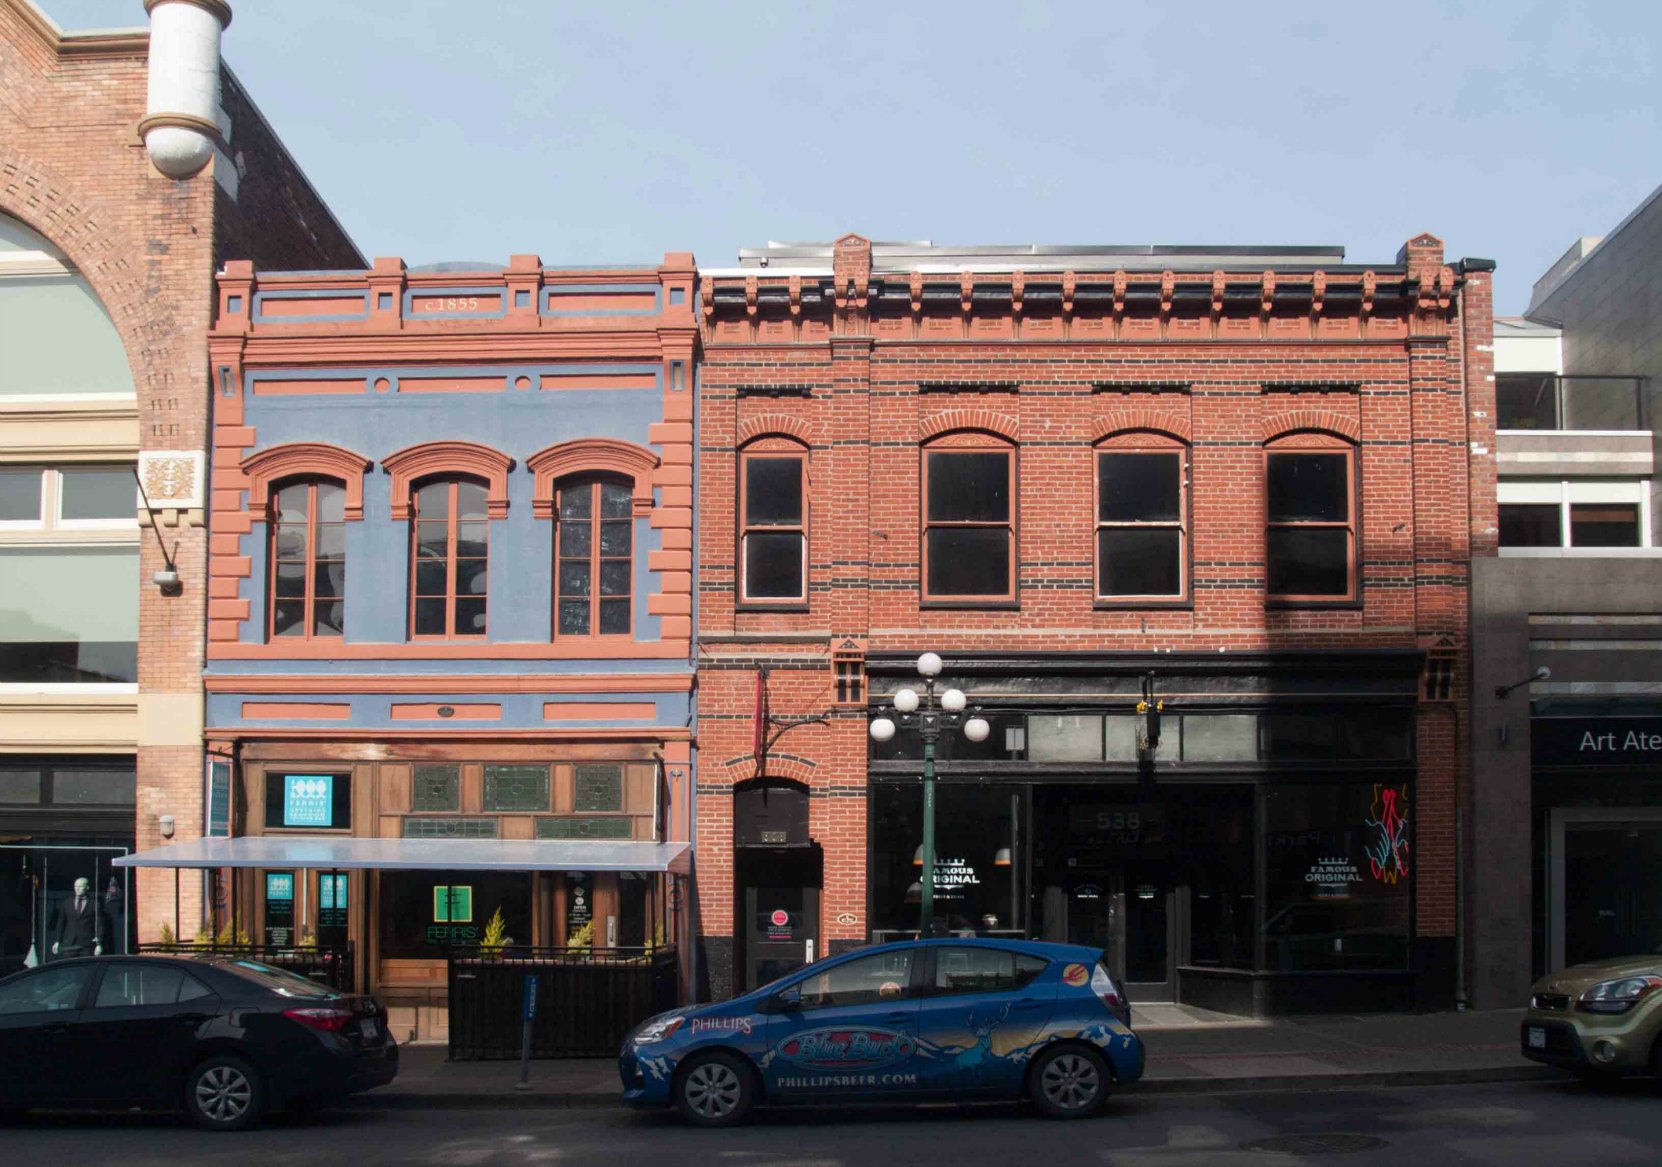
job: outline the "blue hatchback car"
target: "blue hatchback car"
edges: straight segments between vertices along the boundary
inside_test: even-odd
[[[1131,1027],[1130,1008],[1097,949],[1017,940],[942,938],[874,946],[822,960],[741,997],[716,1004],[685,1007],[650,1018],[626,1038],[619,1061],[626,1103],[644,1106],[674,1106],[692,1123],[719,1127],[743,1121],[756,1104],[841,1101],[909,1101],[1028,1099],[1044,1114],[1080,1118],[1099,1111],[1113,1085],[1134,1082],[1143,1074],[1144,1049]]]

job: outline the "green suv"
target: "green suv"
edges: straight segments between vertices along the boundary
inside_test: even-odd
[[[1662,991],[1662,955],[1620,958],[1575,966],[1545,977],[1533,986],[1529,1009],[1521,1028],[1521,1051],[1524,1057],[1590,1075],[1651,1072],[1662,1076]]]

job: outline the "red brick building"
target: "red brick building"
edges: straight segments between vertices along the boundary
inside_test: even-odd
[[[981,744],[949,729],[940,745],[935,912],[946,928],[1103,944],[1138,995],[1246,1012],[1427,1006],[1452,995],[1456,939],[1455,826],[1465,767],[1468,560],[1495,543],[1489,262],[1445,262],[1438,238],[1416,236],[1393,263],[1355,265],[1337,248],[943,248],[847,236],[832,245],[775,246],[742,253],[740,267],[700,273],[704,357],[699,386],[697,891],[708,993],[734,993],[807,956],[909,933],[918,922],[921,740],[911,731],[876,745],[867,724],[901,686],[919,686],[916,656],[932,650],[993,730]],[[1147,685],[1160,713],[1158,730],[1137,705]]]
[[[7,510],[0,534],[0,590],[8,616],[0,622],[0,755],[17,792],[5,799],[0,857],[0,973],[12,971],[77,877],[94,881],[108,915],[106,935],[150,938],[175,915],[172,879],[140,876],[135,890],[110,863],[119,853],[201,834],[204,816],[202,661],[206,627],[208,557],[206,464],[212,407],[207,338],[215,303],[214,274],[227,258],[250,259],[267,270],[360,267],[364,260],[218,53],[219,33],[232,17],[223,0],[151,0],[151,28],[65,32],[28,0],[0,0],[0,315],[11,328],[0,328],[0,472],[6,475]],[[200,883],[185,883],[181,908],[193,931],[201,918]],[[71,516],[70,489],[79,482],[96,517]],[[136,466],[150,506],[134,506]],[[176,569],[178,585],[157,586],[155,573]]]

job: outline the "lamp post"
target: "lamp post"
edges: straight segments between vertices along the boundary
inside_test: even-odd
[[[918,658],[917,671],[924,680],[923,693],[906,686],[895,692],[891,706],[882,706],[868,728],[873,739],[880,743],[892,740],[898,726],[917,727],[923,742],[923,804],[920,895],[920,936],[927,937],[933,933],[935,850],[935,747],[943,728],[960,726],[969,741],[982,742],[990,735],[990,725],[975,709],[967,710],[966,694],[953,687],[937,695],[934,684],[944,665],[939,655],[928,651]]]

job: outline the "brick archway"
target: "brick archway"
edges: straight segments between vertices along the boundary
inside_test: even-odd
[[[136,390],[157,383],[150,357],[166,362],[169,342],[178,331],[166,297],[152,297],[146,285],[147,254],[139,242],[115,226],[122,217],[43,162],[15,150],[0,147],[0,211],[40,234],[60,250],[86,280],[109,315],[121,339]],[[204,304],[211,274],[204,270]]]

